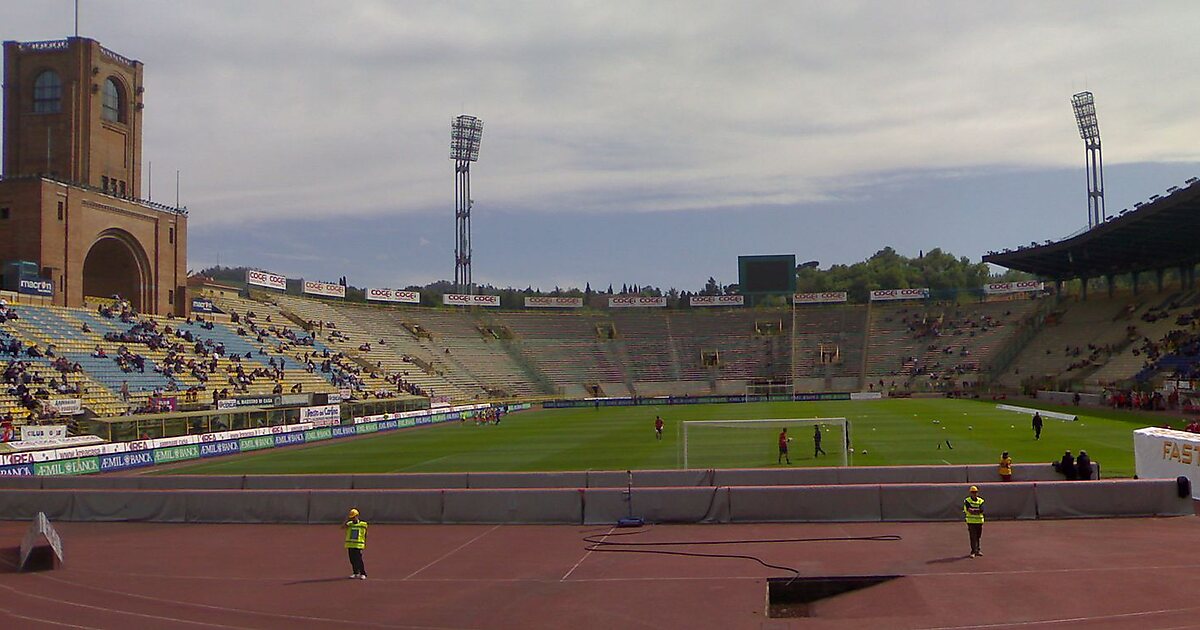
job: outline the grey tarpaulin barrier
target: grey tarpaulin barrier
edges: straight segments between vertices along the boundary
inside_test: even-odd
[[[308,490],[250,490],[232,491],[210,490],[189,490],[179,492],[187,498],[187,521],[201,523],[308,523]]]
[[[587,473],[582,471],[575,472],[527,473],[506,473],[502,472],[484,473],[469,473],[467,479],[468,488],[582,488],[587,486]]]
[[[38,489],[42,487],[42,481],[43,477],[39,477],[30,475],[23,475],[21,476],[0,476],[0,489]]]
[[[963,519],[962,504],[968,494],[967,486],[954,484],[888,484],[880,486],[882,521],[950,521]],[[1005,520],[1038,518],[1034,483],[1011,482],[980,485],[980,494],[985,500],[986,518]]]
[[[42,489],[136,489],[136,479],[125,477],[81,475],[82,476],[42,476]]]
[[[964,483],[968,480],[965,466],[951,465],[949,466],[898,466],[850,467],[837,469],[839,484],[921,483]]]
[[[186,497],[180,492],[125,490],[80,490],[75,492],[70,521],[141,521],[175,523],[188,522],[188,517]]]
[[[730,507],[733,522],[807,522],[840,521],[848,522],[881,520],[880,489],[878,485],[841,485],[837,486],[789,486],[729,487]]]
[[[1195,514],[1190,497],[1178,497],[1175,479],[1147,479],[1136,480],[1037,482],[1036,489],[1039,515],[1043,518],[1061,518],[1107,516],[1170,516]]]
[[[462,473],[409,473],[387,474],[362,474],[352,475],[352,487],[356,489],[438,489],[467,488],[468,473]]]
[[[309,493],[309,503],[308,522],[314,524],[343,522],[350,508],[357,508],[367,522],[382,523],[442,523],[443,501],[442,490],[405,489],[401,490],[367,490],[351,491],[329,490],[314,490]]]
[[[66,520],[71,516],[74,492],[67,490],[44,490],[30,489],[28,490],[6,490],[0,491],[0,519],[11,520],[24,520],[34,518],[38,512],[44,512],[51,520]]]
[[[248,489],[350,489],[352,485],[351,475],[281,474],[274,474],[270,475],[245,475],[243,488]]]
[[[135,481],[137,488],[146,489],[240,489],[244,488],[244,475],[217,475],[213,476],[201,475],[168,475],[160,476],[141,475],[122,478]]]
[[[634,488],[632,495],[632,515],[653,523],[720,523],[729,522],[728,489],[708,486],[697,488]],[[631,510],[625,490],[616,488],[587,489],[583,494],[584,522],[588,524],[613,524],[620,518],[630,516]]]
[[[837,468],[825,467],[815,468],[744,469],[718,469],[714,471],[714,485],[723,486],[762,486],[785,485],[817,485],[838,484]]]
[[[582,522],[581,489],[468,489],[468,490],[443,490],[443,523],[524,523],[577,524]]]
[[[633,485],[639,487],[681,487],[712,486],[714,474],[712,470],[700,469],[690,469],[688,470],[638,470],[632,471],[633,479]],[[596,488],[623,488],[627,486],[629,475],[627,471],[587,471],[587,487]]]

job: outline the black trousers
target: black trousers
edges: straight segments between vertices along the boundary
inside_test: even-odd
[[[366,575],[362,557],[362,549],[352,548],[348,548],[347,550],[353,573],[360,575]]]
[[[980,552],[980,540],[984,523],[967,523],[970,541],[971,553],[976,554]]]

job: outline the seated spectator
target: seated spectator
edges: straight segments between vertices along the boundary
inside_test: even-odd
[[[107,354],[101,346],[97,345],[93,353],[92,352],[92,357],[97,358],[107,358]]]
[[[1090,458],[1085,450],[1081,450],[1076,461],[1076,478],[1079,480],[1090,480],[1092,471]]]
[[[1059,461],[1054,463],[1053,466],[1056,471],[1064,475],[1067,480],[1075,480],[1077,475],[1076,463],[1071,451],[1067,450]]]

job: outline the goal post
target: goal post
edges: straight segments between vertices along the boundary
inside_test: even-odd
[[[850,465],[852,451],[850,444],[851,422],[845,417],[828,418],[751,419],[743,420],[687,420],[680,423],[679,458],[682,468],[750,468],[776,465],[778,458],[778,435],[786,428],[790,439],[789,455],[794,465]],[[816,456],[814,431],[819,429],[821,433],[821,447],[825,454]]]

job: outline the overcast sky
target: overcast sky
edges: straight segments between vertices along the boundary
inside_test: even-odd
[[[1200,54],[1200,2],[852,2],[655,2],[578,2],[200,1],[81,0],[81,34],[145,63],[144,160],[153,162],[153,199],[174,202],[174,171],[182,170],[182,201],[190,210],[189,266],[251,264],[296,278],[333,279],[345,274],[354,285],[399,286],[453,276],[453,164],[448,158],[449,122],[463,112],[485,120],[480,160],[473,168],[475,280],[517,286],[646,283],[696,289],[710,276],[734,283],[738,254],[792,253],[823,265],[855,262],[888,245],[910,255],[936,246],[977,260],[985,251],[1067,235],[1087,223],[1083,152],[1069,103],[1073,92],[1095,92],[1106,163],[1107,204],[1111,214],[1200,172],[1200,86],[1190,75]],[[0,0],[0,37],[22,41],[60,38],[72,33],[72,0]]]

